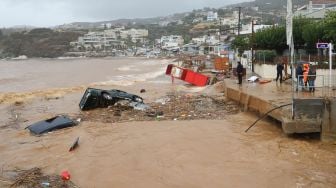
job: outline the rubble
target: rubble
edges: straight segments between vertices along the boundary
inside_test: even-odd
[[[216,119],[224,119],[226,115],[239,113],[239,106],[234,102],[225,100],[225,96],[216,96],[200,95],[196,96],[189,94],[179,93],[181,94],[168,94],[168,95],[148,104],[149,108],[142,111],[136,110],[128,105],[122,105],[120,104],[112,106],[107,109],[97,109],[89,111],[82,111],[79,115],[84,121],[88,121],[108,123],[137,121],[154,121],[159,119],[162,120],[179,120]]]
[[[70,181],[64,182],[61,177],[62,176],[56,175],[44,175],[41,170],[40,168],[33,168],[31,169],[25,170],[21,170],[17,169],[12,171],[8,171],[7,173],[7,177],[4,177],[4,179],[8,180],[9,187],[31,188],[42,188],[46,187],[61,188],[67,187],[68,188],[75,188],[77,187],[74,183]]]

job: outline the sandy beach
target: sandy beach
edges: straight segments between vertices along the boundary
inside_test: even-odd
[[[39,137],[31,135],[25,127],[35,122],[61,114],[65,114],[74,118],[83,117],[78,104],[87,86],[105,89],[120,89],[143,97],[145,103],[152,104],[170,94],[181,96],[178,105],[183,106],[190,103],[183,96],[223,97],[224,105],[232,104],[225,100],[221,83],[199,89],[178,81],[172,84],[170,78],[164,75],[165,67],[174,60],[137,58],[99,58],[97,59],[36,59],[20,61],[0,61],[0,187],[10,187],[11,172],[16,168],[27,169],[38,167],[46,174],[59,174],[66,169],[70,172],[72,182],[81,187],[179,187],[183,188],[210,187],[336,187],[336,145],[332,143],[322,143],[313,135],[284,135],[277,122],[267,119],[260,122],[248,134],[243,131],[256,120],[257,115],[239,110],[232,113],[228,110],[216,114],[211,112],[208,118],[198,115],[193,118],[182,118],[190,112],[177,111],[172,118],[135,121],[133,117],[121,122],[115,121],[107,122],[102,118],[86,118],[77,126],[52,132]],[[79,147],[74,152],[67,152],[76,137],[80,137]],[[91,112],[97,116],[104,113],[109,115],[108,108]],[[201,109],[207,110],[209,106],[202,102]],[[140,89],[145,89],[146,93],[140,93]]]

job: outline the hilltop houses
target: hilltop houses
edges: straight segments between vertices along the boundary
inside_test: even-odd
[[[298,9],[294,14],[296,16],[303,16],[309,18],[319,19],[323,19],[328,11],[336,11],[336,1],[334,0],[313,0],[308,2],[310,3],[307,5],[305,5],[299,8]]]
[[[219,40],[218,36],[213,35],[207,36],[209,35],[203,35],[205,36],[194,38],[192,39],[190,43],[183,46],[183,53],[193,55],[206,55],[204,54],[211,55],[224,55],[228,49],[230,47]]]
[[[217,21],[218,19],[218,13],[217,12],[209,11],[207,14],[207,21]]]
[[[131,40],[131,42],[136,43],[138,42],[143,43],[146,39],[148,36],[148,30],[142,29],[134,29],[126,30],[122,27],[123,28],[109,29],[101,31],[89,32],[78,38],[78,41],[75,42],[71,42],[70,45],[77,51],[100,50],[124,49],[128,48],[125,42],[128,40]]]
[[[182,36],[176,35],[171,35],[169,36],[162,36],[160,40],[161,49],[166,50],[178,51],[183,44],[184,44],[184,40]]]

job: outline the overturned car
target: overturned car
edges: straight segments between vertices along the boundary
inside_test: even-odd
[[[92,88],[87,88],[79,104],[80,109],[84,111],[85,110],[89,110],[97,108],[105,108],[113,105],[117,102],[121,100],[128,100],[128,101],[137,103],[141,104],[143,103],[143,99],[139,96],[122,91],[113,89],[114,90],[104,90]]]

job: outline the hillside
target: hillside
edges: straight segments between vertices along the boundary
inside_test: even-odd
[[[256,1],[241,3],[235,4],[227,6],[228,7],[235,7],[239,6],[244,7],[260,7],[258,8],[262,11],[269,11],[274,10],[285,9],[287,5],[287,0],[254,0]],[[309,3],[309,0],[292,0],[294,8],[296,6],[301,6]]]
[[[144,18],[126,19],[120,19],[107,21],[95,22],[78,22],[57,26],[57,28],[63,28],[61,29],[71,28],[90,29],[100,27],[105,24],[110,24],[116,26],[116,25],[121,26],[144,25],[157,24],[161,22],[173,22],[182,19],[187,15],[191,13],[191,12],[187,13],[176,13],[176,14],[163,17]],[[230,5],[221,8],[234,8],[239,7],[259,7],[259,10],[263,12],[273,11],[278,12],[285,12],[286,10],[287,0],[255,0],[255,1],[240,3]],[[293,0],[293,7],[299,7],[308,3],[310,0]],[[192,13],[205,11],[210,8],[203,8],[205,9],[197,10],[193,11]],[[221,9],[219,6],[218,9],[213,8],[212,10],[217,11],[215,10]]]
[[[69,42],[76,40],[82,33],[70,32],[60,32],[54,31],[50,29],[44,28],[38,28],[40,29],[35,29],[25,32],[14,32],[7,36],[4,35],[0,35],[0,58],[11,57],[16,57],[20,55],[25,55],[29,57],[57,57],[61,56],[70,49]]]

